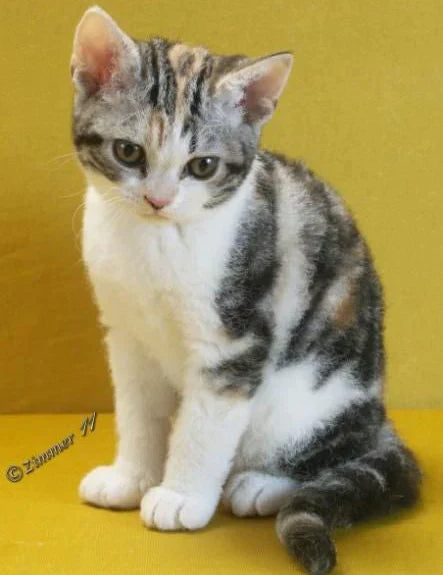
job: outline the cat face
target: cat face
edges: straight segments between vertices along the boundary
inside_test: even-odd
[[[284,53],[253,61],[241,56],[222,57],[213,55],[203,48],[193,47],[156,38],[148,42],[136,42],[123,33],[109,16],[99,8],[92,8],[86,12],[76,31],[72,61],[72,76],[76,91],[73,120],[74,143],[88,179],[105,196],[144,217],[164,220],[183,221],[197,217],[229,200],[245,179],[251,167],[258,144],[261,126],[271,115],[287,80],[292,62],[291,54]]]

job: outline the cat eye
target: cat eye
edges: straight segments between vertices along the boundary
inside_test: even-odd
[[[199,157],[195,158],[188,162],[186,168],[188,173],[195,178],[203,180],[208,179],[214,175],[218,167],[219,159],[216,157],[207,156],[209,157]]]
[[[142,147],[126,140],[116,139],[113,144],[113,151],[114,155],[118,161],[128,167],[137,167],[145,163],[145,155],[144,151]]]

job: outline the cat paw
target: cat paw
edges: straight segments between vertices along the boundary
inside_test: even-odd
[[[79,488],[79,494],[82,499],[89,503],[100,507],[122,509],[133,509],[138,508],[143,495],[147,490],[149,486],[148,481],[135,474],[131,475],[123,472],[112,464],[111,466],[101,466],[94,469],[85,476],[81,482]]]
[[[217,503],[217,499],[200,496],[195,494],[191,495],[177,492],[166,487],[160,486],[150,489],[143,498],[141,505],[141,517],[144,523],[149,527],[161,530],[194,530],[202,528],[207,525],[215,511]]]
[[[289,478],[273,476],[265,473],[251,471],[247,471],[233,475],[228,481],[224,489],[223,502],[226,508],[232,511],[232,513],[240,517],[253,516],[265,516],[272,515],[278,512],[280,508],[290,500],[296,489],[299,484],[295,481]]]

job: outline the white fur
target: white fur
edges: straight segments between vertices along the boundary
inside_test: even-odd
[[[143,499],[141,509],[141,517],[146,524],[163,530],[180,529],[194,529],[202,527],[209,521],[216,509],[221,493],[222,486],[229,472],[230,463],[234,456],[239,439],[247,424],[249,406],[246,401],[218,395],[202,387],[194,389],[184,396],[181,408],[171,437],[169,454],[162,486],[148,492]]]
[[[229,357],[248,342],[231,343],[221,328],[221,322],[213,306],[214,293],[219,283],[242,210],[250,189],[247,182],[229,204],[211,212],[205,220],[181,225],[171,221],[148,221],[128,205],[108,198],[94,186],[88,188],[84,221],[83,252],[93,285],[102,323],[108,328],[107,344],[115,391],[119,450],[114,469],[91,474],[83,481],[80,493],[83,498],[98,505],[108,506],[107,491],[113,491],[112,507],[132,506],[140,493],[128,498],[126,485],[118,502],[115,493],[115,474],[127,473],[128,478],[143,476],[143,485],[150,486],[159,482],[163,475],[168,416],[173,412],[174,391],[185,397],[172,436],[164,484],[194,496],[203,486],[202,474],[208,478],[205,494],[213,513],[238,442],[247,422],[247,403],[219,396],[198,378],[201,368],[211,366],[220,356]],[[146,515],[145,522],[167,529],[168,522],[157,524]],[[102,485],[106,472],[110,486]]]
[[[91,503],[106,507],[129,508],[138,507],[142,497],[149,487],[157,484],[162,480],[167,438],[169,430],[169,417],[173,414],[176,402],[174,394],[156,362],[146,354],[145,350],[129,331],[111,327],[106,338],[113,381],[115,389],[115,397],[119,443],[118,456],[113,466],[101,467],[94,470],[83,479],[80,488],[80,494],[83,499]]]
[[[277,216],[279,233],[277,245],[282,263],[272,296],[274,302],[275,318],[274,349],[279,350],[284,349],[291,328],[300,318],[309,300],[309,264],[303,251],[299,246],[304,222],[300,215],[306,211],[307,196],[306,192],[301,184],[293,184],[284,168],[277,163],[276,169],[281,182]]]
[[[280,477],[254,471],[248,471],[236,474],[231,477],[226,486],[224,492],[224,505],[236,515],[240,517],[253,516],[257,515],[262,516],[274,515],[285,503],[289,502],[291,498],[298,486],[296,481],[287,477]]]
[[[367,398],[367,392],[359,390],[346,368],[337,371],[323,387],[315,390],[317,363],[309,357],[301,362],[276,371],[271,367],[265,370],[264,379],[254,398],[251,416],[248,427],[242,439],[235,464],[235,470],[267,468],[272,469],[275,456],[281,446],[292,446],[293,452],[303,448],[315,430],[320,429],[347,406],[359,400]]]
[[[124,472],[120,470],[118,464],[96,467],[84,477],[81,482],[79,488],[80,497],[85,501],[101,507],[121,509],[133,509],[139,507],[143,495],[147,490],[149,486],[149,482],[144,479],[143,476],[132,473],[127,469]]]
[[[207,524],[215,510],[229,472],[271,469],[278,449],[289,444],[300,449],[315,429],[364,394],[353,383],[347,370],[338,371],[321,390],[314,390],[316,363],[309,358],[297,365],[278,370],[269,364],[266,369],[263,382],[253,400],[217,392],[203,369],[246,348],[251,341],[251,336],[232,342],[226,335],[213,303],[242,214],[252,192],[254,169],[231,200],[188,222],[173,218],[181,203],[168,206],[170,219],[143,215],[135,203],[109,195],[110,185],[101,177],[91,178],[87,194],[83,242],[84,256],[93,285],[102,323],[108,328],[107,342],[115,393],[117,426],[119,437],[118,455],[113,466],[95,470],[82,481],[80,493],[83,498],[97,505],[115,507],[133,507],[141,502],[141,516],[146,525],[161,529],[197,529]],[[273,513],[294,487],[293,483],[267,476],[248,476],[249,496],[243,488],[231,497],[231,506],[237,514]],[[290,274],[278,279],[276,291],[282,298],[276,310],[279,319],[292,316],[307,298],[304,281]],[[181,402],[169,441],[169,452],[166,458],[166,443],[169,432],[169,418],[175,412],[176,398]],[[303,275],[304,262],[295,254],[285,269],[295,266]],[[281,342],[287,337],[288,325],[277,335]]]
[[[172,490],[163,486],[159,486],[150,490],[143,499],[141,505],[141,517],[144,523],[149,527],[167,531],[174,530],[195,530],[203,527],[208,523],[212,516],[217,502],[206,497],[195,494],[191,495]]]

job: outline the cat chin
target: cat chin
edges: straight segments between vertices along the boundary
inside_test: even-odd
[[[184,209],[181,205],[181,209],[173,206],[166,209],[155,211],[151,211],[144,206],[136,207],[134,211],[143,219],[148,223],[153,224],[164,225],[168,224],[181,225],[191,224],[194,222],[200,221],[205,218],[205,210],[197,208],[198,209]],[[128,206],[131,211],[132,206],[128,201]]]
[[[169,214],[160,212],[154,212],[138,211],[138,213],[141,217],[147,221],[152,222],[156,222],[160,224],[171,223],[178,221],[174,217]]]

